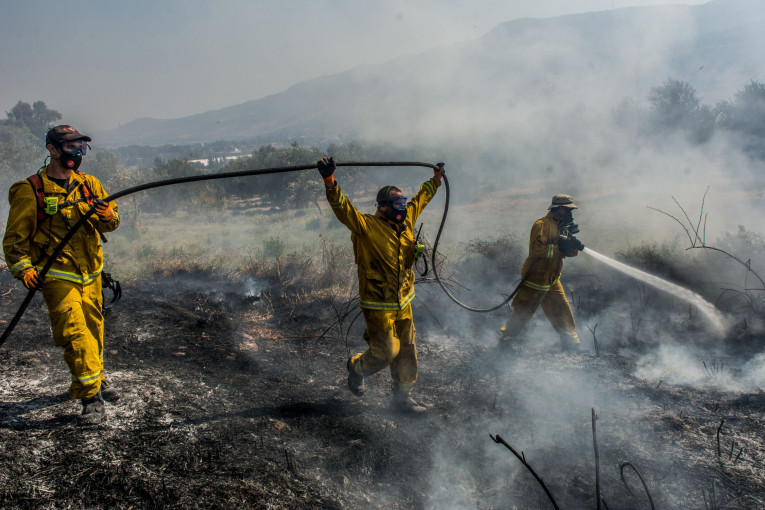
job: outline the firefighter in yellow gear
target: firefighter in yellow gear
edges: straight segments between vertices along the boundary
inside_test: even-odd
[[[529,254],[522,267],[522,275],[526,275],[512,303],[512,312],[506,323],[500,330],[499,348],[503,349],[511,346],[540,306],[561,339],[562,346],[565,350],[584,351],[576,331],[574,316],[560,281],[564,257],[575,257],[585,246],[573,236],[579,229],[573,222],[572,210],[577,208],[570,195],[558,194],[553,197],[547,216],[537,220],[532,226],[529,243]]]
[[[103,375],[103,326],[101,280],[103,257],[100,236],[117,228],[120,222],[117,204],[96,201],[108,196],[99,180],[78,170],[91,138],[64,124],[49,129],[45,141],[51,161],[38,172],[39,179],[32,178],[12,184],[9,193],[10,208],[3,244],[6,263],[12,275],[21,280],[27,288],[41,290],[48,309],[55,346],[63,347],[64,357],[72,377],[70,388],[71,397],[82,401],[83,411],[79,421],[85,424],[101,423],[105,415],[101,386]],[[40,277],[39,271],[71,227],[93,206],[97,211],[73,236],[50,267],[44,279]],[[42,186],[35,190],[35,182]]]
[[[441,184],[443,169],[434,170],[434,176],[422,184],[415,196],[408,200],[399,188],[392,186],[383,187],[377,194],[377,210],[375,214],[361,214],[351,203],[333,176],[336,165],[332,158],[324,158],[317,163],[326,187],[326,197],[335,215],[350,231],[358,274],[360,304],[366,324],[364,336],[368,349],[349,358],[347,364],[349,389],[360,397],[364,391],[363,378],[390,366],[393,393],[392,404],[394,410],[405,412],[421,412],[426,410],[410,396],[418,374],[417,353],[411,303],[415,295],[413,266],[415,259],[415,239],[412,231],[416,220]]]

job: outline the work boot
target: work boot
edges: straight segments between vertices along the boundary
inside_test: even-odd
[[[82,413],[78,418],[78,425],[94,425],[102,423],[105,418],[105,411],[104,402],[99,391],[99,393],[89,398],[81,400],[83,408]]]
[[[427,407],[415,401],[409,394],[401,392],[394,392],[391,401],[391,409],[395,412],[401,414],[421,414],[427,411]]]
[[[362,396],[364,393],[364,385],[363,376],[357,374],[353,367],[352,362],[352,357],[350,357],[347,362],[348,376],[348,386],[352,393],[357,396]]]
[[[104,377],[101,382],[101,387],[100,392],[102,397],[104,401],[112,403],[117,401],[120,397],[119,393],[113,385],[110,379],[105,376]]]
[[[503,335],[501,331],[498,336],[498,340],[497,349],[500,354],[510,353],[517,349],[517,345],[516,338],[509,336]]]

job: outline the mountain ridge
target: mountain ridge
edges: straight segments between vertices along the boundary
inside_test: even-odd
[[[139,118],[101,135],[98,140],[107,146],[138,144],[152,145],[210,142],[218,140],[253,140],[262,143],[285,143],[320,144],[356,138],[412,139],[446,124],[449,137],[465,137],[485,129],[502,130],[503,118],[516,118],[520,115],[544,115],[551,98],[575,103],[607,105],[627,96],[645,97],[651,89],[670,77],[690,82],[703,96],[719,100],[730,97],[752,79],[762,76],[763,66],[754,51],[765,39],[756,28],[763,17],[763,7],[751,0],[719,0],[696,6],[670,5],[647,7],[631,7],[541,19],[527,18],[503,22],[476,40],[430,49],[422,53],[397,57],[378,65],[363,64],[342,72],[325,75],[294,84],[281,92],[223,108],[174,119]]]

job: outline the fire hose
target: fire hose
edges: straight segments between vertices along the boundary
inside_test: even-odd
[[[294,172],[319,168],[316,164],[260,169],[250,169],[241,171],[199,175],[169,179],[147,183],[122,190],[102,199],[103,202],[110,202],[131,194],[141,191],[178,184],[219,179],[283,173]],[[438,243],[447,217],[450,193],[448,179],[443,175],[446,192],[444,212],[433,247],[432,260],[434,275],[439,284],[446,294],[457,304],[471,311],[478,312],[487,312],[495,310],[506,304],[518,290],[520,284],[510,296],[498,306],[488,309],[480,309],[471,307],[460,302],[447,288],[443,283],[437,273],[436,264],[436,255]],[[88,220],[95,212],[95,206],[89,209],[69,230],[52,252],[44,265],[38,273],[42,280],[65,246],[75,234]],[[351,162],[336,162],[336,167],[423,167],[435,170],[443,169],[443,163],[437,165],[423,162]],[[36,289],[30,289],[18,310],[0,337],[0,347],[4,344],[19,321],[33,298]]]
[[[437,249],[438,245],[445,223],[448,211],[450,195],[449,181],[444,174],[445,198],[444,212],[434,243],[432,252],[431,261],[435,278],[439,285],[448,297],[459,306],[470,311],[480,313],[486,313],[494,311],[506,305],[515,295],[526,280],[531,270],[536,262],[536,259],[532,262],[521,280],[510,294],[499,304],[490,308],[478,308],[472,307],[460,301],[444,284],[438,274],[436,261]]]

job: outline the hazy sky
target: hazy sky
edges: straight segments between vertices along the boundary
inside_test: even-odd
[[[282,91],[294,83],[322,75],[343,71],[362,64],[378,64],[400,55],[421,53],[429,48],[478,38],[501,22],[527,17],[538,18],[640,5],[701,4],[708,0],[399,0],[295,0],[285,1],[245,0],[71,0],[65,3],[41,0],[1,0],[0,35],[3,51],[0,61],[0,106],[4,116],[19,100],[30,102],[41,100],[64,115],[64,120],[87,132],[109,129],[140,117],[175,118],[229,106]]]

